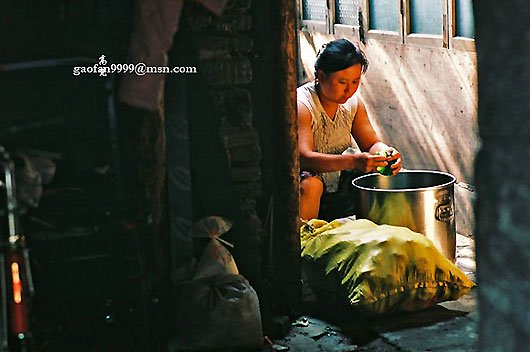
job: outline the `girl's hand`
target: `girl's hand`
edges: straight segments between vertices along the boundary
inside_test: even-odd
[[[364,173],[372,172],[376,171],[377,167],[383,167],[387,165],[387,157],[379,155],[375,155],[365,152],[357,154],[351,155],[353,157],[352,162],[353,160],[353,168],[360,171]]]
[[[392,153],[387,159],[387,161],[390,162],[395,159],[395,162],[390,166],[392,170],[392,176],[396,175],[398,173],[402,166],[401,157],[400,153],[394,148],[392,147],[388,150]]]

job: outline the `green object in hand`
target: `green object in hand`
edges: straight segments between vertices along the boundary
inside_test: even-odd
[[[392,174],[392,170],[391,165],[395,163],[398,160],[396,159],[388,161],[386,166],[377,167],[377,171],[381,174],[385,176],[391,176]],[[385,156],[387,158],[388,158],[393,155],[393,150],[388,150],[386,151],[382,151],[376,152],[376,156],[377,155]]]

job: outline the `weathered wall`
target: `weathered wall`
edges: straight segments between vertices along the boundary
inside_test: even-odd
[[[472,52],[460,51],[434,47],[409,45],[392,42],[369,40],[362,47],[370,62],[366,76],[362,79],[359,94],[366,105],[373,125],[380,137],[389,144],[396,147],[402,153],[403,167],[409,169],[425,169],[446,171],[456,176],[458,183],[456,187],[457,231],[464,234],[471,234],[473,230],[472,200],[474,199],[473,175],[474,169],[474,157],[479,144],[476,119],[477,97],[476,54]],[[300,32],[300,67],[302,71],[300,84],[313,78],[314,64],[316,53],[323,44],[338,37],[313,33]],[[347,38],[356,42],[356,38]]]

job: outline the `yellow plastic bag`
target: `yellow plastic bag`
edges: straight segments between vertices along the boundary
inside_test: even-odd
[[[374,313],[380,313],[397,310],[412,311],[422,309],[443,301],[457,299],[476,285],[451,262],[438,251],[427,237],[403,227],[376,224],[368,220],[352,220],[327,222],[314,219],[302,226],[300,231],[302,246],[302,273],[317,296],[347,298],[351,305],[364,311]]]

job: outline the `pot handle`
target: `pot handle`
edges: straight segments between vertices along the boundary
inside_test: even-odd
[[[450,222],[454,217],[453,201],[450,195],[446,195],[437,200],[437,205],[435,211],[435,216],[436,220],[443,222]]]

